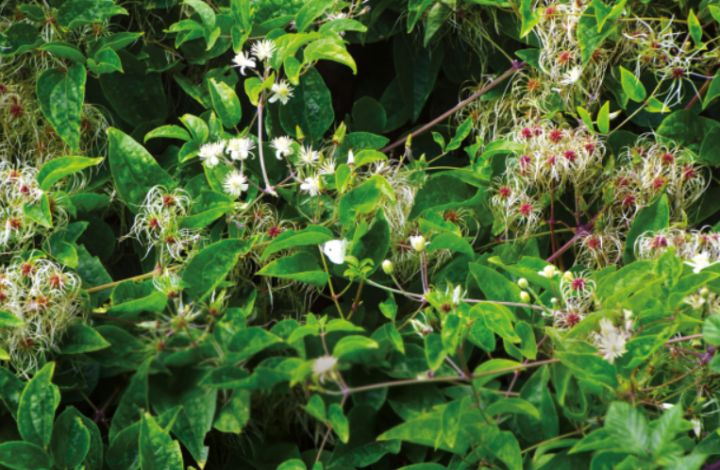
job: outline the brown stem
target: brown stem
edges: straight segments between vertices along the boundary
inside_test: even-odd
[[[112,288],[123,282],[128,281],[134,281],[147,279],[155,276],[155,271],[149,273],[129,278],[103,285],[90,288],[84,290],[89,294],[108,289]],[[176,270],[182,267],[180,265],[167,268],[168,272]]]
[[[351,308],[351,311],[347,319],[350,320],[354,313],[357,309],[362,291],[365,281],[365,279],[362,279],[359,284],[358,290],[355,298]]]
[[[707,78],[705,82],[701,88],[695,95],[685,108],[685,110],[690,110],[699,100],[702,94],[708,89],[711,82],[714,77],[709,77],[711,78]]]
[[[132,321],[114,317],[107,315],[96,313],[90,313],[90,315],[97,318],[101,318],[106,320],[110,320],[124,323],[129,324],[134,326],[137,324],[136,323]]]
[[[514,73],[522,68],[525,64],[525,62],[513,62],[511,68],[498,77],[498,78],[484,87],[480,90],[461,102],[457,105],[422,127],[411,133],[414,137],[426,131],[448,117],[486,93]],[[384,153],[398,146],[403,145],[406,141],[406,136],[387,146],[380,151]]]

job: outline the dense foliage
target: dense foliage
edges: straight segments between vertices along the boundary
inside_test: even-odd
[[[720,469],[720,178],[720,0],[137,0],[6,0],[0,21],[0,470],[179,470],[184,468],[273,470],[372,469],[456,470],[490,468],[509,470]]]

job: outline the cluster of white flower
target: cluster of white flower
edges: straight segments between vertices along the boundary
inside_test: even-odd
[[[675,255],[679,258],[685,260],[698,272],[714,263],[720,262],[720,234],[701,230],[664,229],[659,231],[648,231],[639,236],[635,243],[635,254],[638,259],[656,259],[663,255],[669,247],[673,247]]]
[[[63,271],[60,266],[44,258],[23,259],[18,257],[0,271],[0,310],[11,314],[22,321],[22,325],[0,328],[0,347],[9,353],[13,364],[21,373],[29,372],[42,360],[41,355],[46,351],[55,350],[66,328],[81,312],[80,280],[77,275]]]
[[[589,338],[607,361],[612,364],[627,351],[625,347],[626,343],[631,337],[634,324],[632,317],[633,313],[628,310],[623,310],[622,326],[616,327],[610,319],[604,318],[600,320],[600,332],[594,332],[590,334]]]
[[[271,68],[270,62],[277,48],[273,41],[266,39],[253,44],[250,55],[240,51],[232,61],[235,67],[239,67],[241,75],[245,75],[246,69],[250,69],[263,80],[267,77],[256,70],[256,59],[264,64],[266,74]],[[268,100],[271,104],[279,100],[284,106],[293,96],[293,89],[286,80],[279,80],[271,86],[272,94]]]
[[[0,249],[15,252],[23,251],[36,235],[48,233],[49,228],[41,225],[37,219],[28,215],[28,209],[31,205],[39,208],[41,199],[45,193],[39,186],[36,179],[38,171],[33,167],[5,161],[0,161]],[[60,219],[55,223],[62,225],[67,221],[67,216],[58,206],[56,201],[49,196],[48,203],[49,210]]]
[[[197,245],[201,240],[199,230],[181,228],[181,218],[188,215],[192,202],[188,193],[181,189],[168,190],[161,186],[156,186],[149,191],[143,204],[137,214],[129,236],[133,236],[146,248],[148,255],[153,246],[158,250],[157,259],[160,266],[165,266],[165,254],[176,260],[181,258],[184,252]]]

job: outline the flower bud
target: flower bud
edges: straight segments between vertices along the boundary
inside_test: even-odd
[[[555,267],[552,265],[547,265],[543,270],[543,274],[546,278],[551,279],[555,276],[556,270],[555,272]]]
[[[296,136],[297,140],[301,143],[304,141],[305,137],[303,132],[299,125],[296,125]]]
[[[385,259],[382,264],[382,268],[385,273],[389,275],[393,273],[393,269],[394,269],[392,261]]]
[[[699,294],[703,297],[707,297],[709,293],[709,289],[706,287],[704,287],[700,289]]]
[[[572,273],[573,272],[567,271],[563,274],[563,280],[567,282],[572,282],[574,278],[574,277]]]
[[[527,292],[523,291],[520,294],[520,298],[523,303],[529,303],[530,301],[530,296]]]
[[[411,245],[416,251],[421,252],[425,251],[426,241],[425,237],[421,235],[417,236],[413,236],[409,237],[409,240]]]
[[[522,289],[527,289],[529,285],[528,281],[524,278],[522,278],[518,280],[518,286]]]
[[[345,137],[346,131],[346,127],[344,123],[345,122],[342,122],[335,132],[333,136],[332,141],[334,145],[338,146],[342,145],[343,142]]]
[[[349,166],[353,166],[355,163],[354,155],[351,149],[348,152],[347,165]]]
[[[558,303],[558,299],[554,297],[551,300],[551,304],[556,305]]]

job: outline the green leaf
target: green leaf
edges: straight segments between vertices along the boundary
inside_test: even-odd
[[[523,38],[531,32],[534,27],[542,20],[541,14],[533,9],[534,0],[521,0],[520,11],[522,21],[520,33],[520,37]]]
[[[357,215],[368,213],[376,210],[379,199],[383,193],[384,186],[388,183],[381,175],[375,175],[359,186],[346,193],[340,200],[338,207],[338,213],[341,224],[345,227],[349,227],[354,223]]]
[[[149,413],[143,413],[140,429],[139,445],[140,447],[140,467],[144,470],[183,470],[183,462],[182,455],[179,443],[171,438],[167,430],[163,430]]]
[[[485,409],[485,413],[490,416],[507,413],[525,415],[536,420],[540,420],[541,416],[539,410],[531,402],[518,398],[506,398],[492,403]]]
[[[280,107],[280,123],[285,132],[296,138],[296,126],[300,127],[306,138],[313,142],[319,141],[332,124],[334,117],[330,92],[316,68],[311,68],[301,76],[299,87],[294,89],[294,95],[287,104]]]
[[[302,33],[311,25],[313,21],[327,10],[331,10],[335,3],[333,0],[311,0],[306,2],[297,14],[295,19],[296,29],[298,33]]]
[[[548,388],[548,382],[550,375],[548,366],[543,366],[536,370],[520,391],[520,398],[528,402],[537,408],[541,416],[537,419],[527,415],[518,415],[516,418],[517,424],[521,434],[531,443],[536,443],[548,440],[559,436],[559,422],[556,409]]]
[[[468,118],[457,128],[456,133],[445,149],[446,153],[456,149],[460,147],[462,143],[467,137],[470,133],[472,129],[472,119]]]
[[[192,140],[191,136],[186,130],[181,127],[173,125],[167,125],[158,128],[146,134],[144,138],[144,142],[154,138],[168,138],[179,139],[187,142]]]
[[[625,402],[615,402],[610,405],[605,419],[604,428],[615,444],[617,450],[640,455],[647,455],[651,445],[650,436],[650,428],[648,424],[647,419],[641,411],[630,404]]]
[[[441,429],[443,438],[451,448],[455,445],[456,438],[460,430],[462,414],[466,411],[468,401],[467,397],[460,400],[455,400],[450,402],[442,411],[442,429]]]
[[[353,105],[352,112],[352,121],[353,127],[356,131],[380,134],[384,132],[387,120],[386,112],[382,105],[372,97],[366,96],[356,101]]]
[[[175,184],[170,175],[165,172],[146,149],[129,136],[121,131],[112,127],[108,130],[109,142],[109,157],[110,166],[118,192],[133,213],[137,213],[144,201],[149,190],[156,186],[160,185],[169,190],[174,188]]]
[[[365,351],[378,348],[378,343],[371,339],[363,336],[354,335],[350,336],[347,336],[338,341],[333,350],[333,356],[339,359],[346,358],[349,356],[354,356]]]
[[[225,239],[206,247],[191,259],[183,273],[182,280],[186,286],[185,292],[193,299],[200,302],[204,299],[222,282],[241,256],[249,251],[251,243],[235,239]]]
[[[471,263],[469,266],[470,272],[487,299],[491,299],[506,302],[521,302],[521,290],[516,283],[511,282],[508,278],[491,268],[478,263]],[[509,318],[515,318],[511,313]]]
[[[52,437],[50,443],[50,451],[54,464],[61,469],[73,469],[83,462],[90,448],[90,432],[84,425],[81,414],[73,407],[69,407],[59,415],[54,425],[52,432]]]
[[[618,383],[616,368],[602,357],[591,353],[580,353],[558,352],[557,357],[561,360],[562,364],[572,369],[579,378],[585,378],[599,382],[611,387],[617,387]]]
[[[320,395],[314,394],[306,406],[302,406],[310,415],[321,422],[327,422],[327,415],[325,405],[323,400]]]
[[[597,122],[598,128],[601,133],[608,133],[610,128],[609,115],[609,100],[602,107],[598,113]]]
[[[516,346],[525,357],[531,360],[535,360],[537,355],[537,345],[532,327],[527,323],[520,321],[515,325],[515,332],[521,340],[521,344]]]
[[[621,76],[621,83],[624,91],[630,99],[636,102],[640,102],[644,101],[647,95],[645,88],[638,78],[636,78],[634,74],[630,72],[621,66],[620,68]]]
[[[703,339],[710,344],[714,346],[720,346],[720,315],[711,315],[704,320],[703,329]]]
[[[19,432],[24,441],[45,448],[50,444],[52,432],[54,413],[59,403],[56,400],[56,386],[51,381],[56,364],[52,362],[46,364],[27,384],[21,396],[18,409],[17,422]]]
[[[720,71],[718,71],[713,78],[710,84],[703,102],[703,110],[707,107],[711,101],[720,95]],[[714,7],[719,13],[720,13],[720,7]],[[711,5],[711,12],[713,8]]]
[[[678,404],[665,411],[661,417],[656,423],[651,435],[651,448],[654,456],[660,455],[670,444],[678,433],[681,428],[683,415],[682,406]]]
[[[235,362],[251,356],[273,345],[283,341],[279,337],[258,327],[252,327],[241,330],[233,336],[227,349],[234,353],[233,356]]]
[[[17,415],[20,399],[25,386],[25,384],[6,368],[0,366],[0,398],[5,406],[8,410],[13,418],[17,421]]]
[[[641,209],[632,224],[627,236],[625,244],[624,261],[626,266],[635,260],[634,248],[635,242],[640,235],[648,231],[655,231],[669,227],[670,213],[668,203],[668,198],[666,194],[662,194],[662,196],[658,197],[653,203]]]
[[[688,17],[688,28],[691,36],[693,40],[696,44],[700,44],[702,42],[702,38],[703,32],[702,27],[697,17],[691,8]]]
[[[16,22],[3,32],[0,38],[0,57],[11,57],[25,52],[31,50],[44,43],[37,28],[27,23]]]
[[[85,94],[86,72],[83,66],[77,63],[70,66],[66,75],[55,68],[47,69],[37,78],[36,91],[42,112],[51,124],[57,133],[70,147],[73,152],[79,152],[80,140],[81,112]]]
[[[277,470],[308,470],[305,464],[302,460],[298,459],[292,459],[284,462],[277,467]]]
[[[0,445],[0,464],[12,470],[43,470],[51,468],[52,463],[50,457],[42,447],[26,442],[5,442]]]
[[[442,61],[444,48],[436,47],[432,52],[427,48],[416,47],[413,42],[403,35],[398,34],[393,41],[393,54],[395,69],[400,87],[400,93],[405,104],[411,111],[412,122],[416,122],[435,84]]]
[[[0,327],[4,328],[5,327],[20,327],[24,325],[23,320],[10,313],[4,311],[0,311]]]
[[[492,359],[484,362],[475,369],[473,373],[476,377],[473,381],[475,387],[481,387],[488,382],[501,375],[513,373],[513,371],[505,371],[504,369],[511,368],[522,365],[518,362],[505,359]]]
[[[42,165],[36,177],[38,183],[41,189],[45,191],[49,190],[55,183],[65,177],[90,167],[95,166],[102,162],[103,158],[69,157],[60,157],[49,161]]]
[[[579,115],[584,123],[588,128],[592,132],[594,132],[594,128],[592,119],[590,115],[587,110],[579,106],[576,109]],[[598,126],[600,126],[599,122],[600,118],[598,115]]]
[[[67,59],[80,64],[84,64],[86,60],[85,56],[76,45],[61,41],[54,41],[42,45],[38,49],[49,53],[55,56]]]
[[[183,217],[179,220],[181,228],[200,229],[205,228],[220,217],[233,210],[234,206],[233,200],[224,194],[213,191],[203,191],[199,199],[193,204],[191,212],[189,216]]]
[[[428,253],[438,250],[442,250],[446,249],[458,253],[466,254],[471,259],[475,259],[475,254],[470,244],[463,238],[453,233],[441,233],[434,237],[426,249]]]
[[[310,225],[305,228],[297,232],[292,229],[287,230],[275,238],[265,249],[261,257],[261,261],[266,259],[271,255],[281,250],[299,246],[314,245],[319,246],[329,241],[334,239],[332,232],[323,226],[315,225]]]
[[[336,403],[332,403],[328,410],[328,420],[342,442],[346,444],[349,440],[350,434],[349,423],[343,412],[343,411],[340,405]]]
[[[603,41],[617,29],[618,25],[615,21],[608,21],[608,19],[613,20],[615,14],[619,16],[622,12],[622,9],[612,13],[607,17],[603,19],[604,23],[601,28],[598,28],[599,23],[595,13],[598,11],[598,4],[602,10],[602,3],[598,0],[594,0],[583,12],[578,22],[576,35],[581,51],[581,58],[584,65],[588,63],[596,49],[602,45]]]
[[[450,208],[463,206],[472,205],[476,202],[478,196],[482,197],[482,191],[480,194],[477,188],[459,179],[449,175],[440,174],[429,179],[416,194],[413,206],[407,220],[414,220],[428,210],[433,209],[436,213]]]
[[[24,215],[31,219],[36,223],[47,228],[52,228],[52,215],[50,211],[49,201],[47,195],[48,194],[43,194],[38,204],[25,203],[23,206],[23,211]]]
[[[90,24],[99,23],[112,17],[119,14],[127,15],[129,13],[125,9],[108,0],[70,0],[62,4],[63,5],[57,10],[56,19],[59,25],[69,30]]]
[[[103,49],[97,53],[94,57],[87,60],[87,65],[91,72],[97,75],[108,74],[116,72],[124,73],[124,72],[120,58],[116,52],[110,49]]]
[[[673,144],[680,146],[686,146],[695,153],[699,152],[704,138],[711,130],[719,127],[717,122],[712,120],[695,115],[692,111],[681,109],[674,112],[663,120],[661,124],[657,129],[656,134],[664,138],[674,141]]]
[[[430,333],[424,337],[425,353],[429,368],[435,372],[443,363],[447,355],[447,353],[444,347],[441,335],[436,333]]]
[[[256,274],[286,279],[291,279],[308,283],[319,288],[325,286],[330,276],[322,270],[315,257],[306,252],[301,252],[292,256],[278,259],[269,264]]]
[[[215,111],[223,124],[227,128],[232,128],[238,124],[242,116],[242,109],[238,98],[234,90],[224,82],[217,82],[214,80],[209,80],[210,97]]]
[[[70,325],[67,329],[60,345],[60,352],[63,354],[76,354],[100,350],[112,346],[104,338],[91,327],[82,323],[78,322]]]
[[[476,304],[470,311],[470,317],[474,318],[478,316],[482,316],[487,327],[504,339],[512,343],[520,343],[521,339],[517,335],[514,330],[512,322],[515,317],[508,308],[504,306],[492,303],[483,303]]]
[[[395,301],[394,297],[392,293],[390,293],[385,301],[381,302],[378,306],[382,314],[390,320],[395,321],[397,313],[397,305]]]
[[[159,73],[148,73],[148,69],[144,62],[140,61],[126,51],[119,51],[118,54],[121,60],[124,71],[123,73],[107,73],[100,75],[99,80],[103,94],[112,107],[123,120],[134,127],[147,123],[163,123],[168,113],[167,101]]]
[[[314,62],[325,59],[340,63],[348,66],[353,70],[353,74],[357,75],[357,66],[354,59],[347,50],[343,42],[333,38],[326,38],[312,42],[307,46],[304,52],[306,62]]]
[[[147,359],[142,364],[134,375],[133,375],[127,388],[121,397],[112,420],[108,439],[112,442],[115,437],[123,430],[135,423],[141,420],[143,410],[149,409],[148,390],[148,372],[151,359]]]

